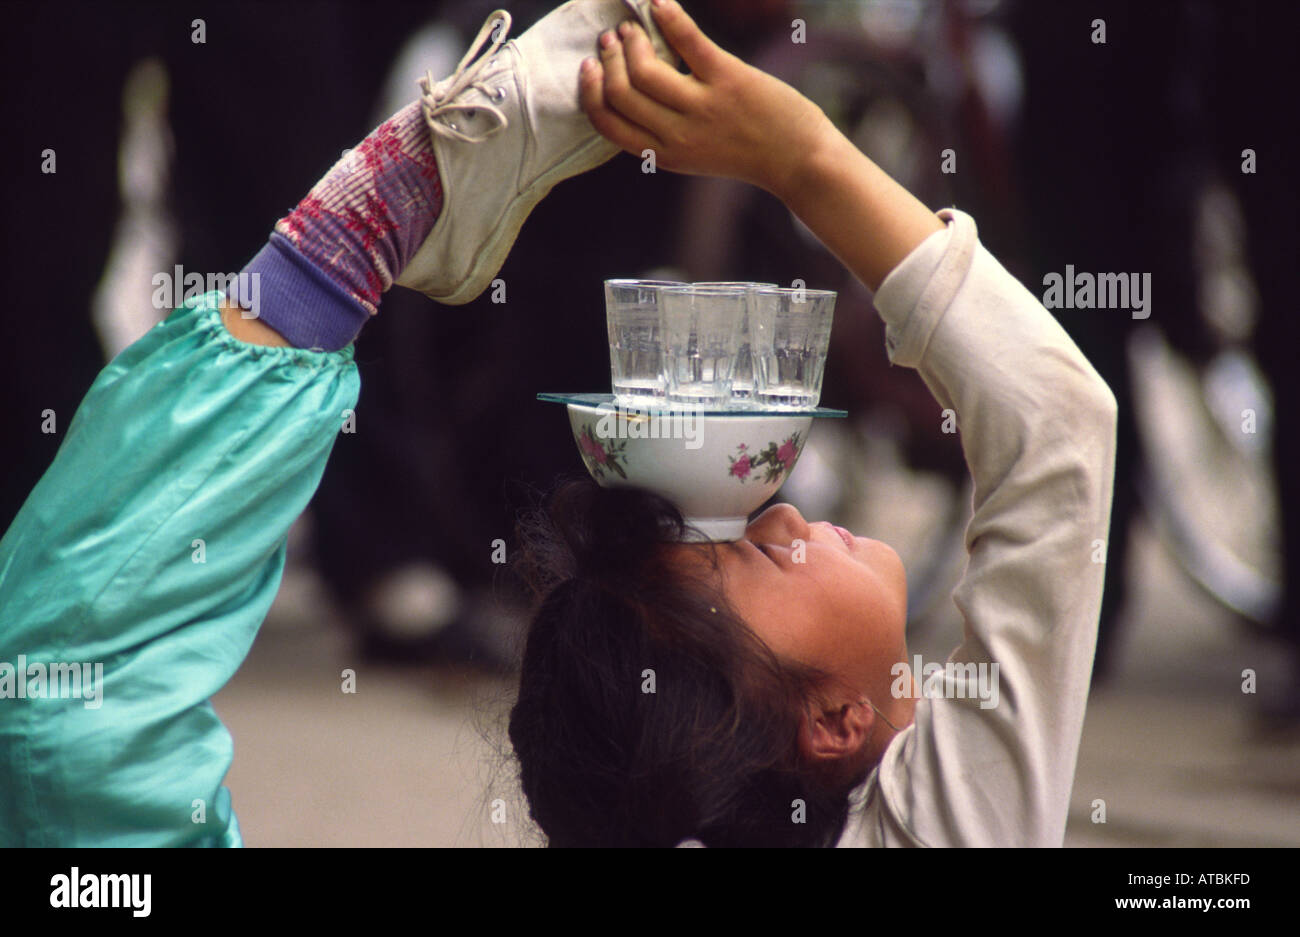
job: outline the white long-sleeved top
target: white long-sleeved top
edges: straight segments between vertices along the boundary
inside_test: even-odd
[[[964,620],[964,639],[948,659],[962,664],[999,664],[997,705],[983,705],[975,685],[961,685],[977,668],[950,668],[935,696],[918,700],[913,722],[892,740],[877,768],[852,793],[850,815],[837,846],[1057,846],[1062,845],[1091,675],[1102,590],[1114,471],[1116,404],[1111,391],[1049,312],[980,245],[973,218],[957,210],[943,210],[947,230],[933,234],[890,273],[876,294],[891,363],[916,368],[942,407],[954,410],[974,488],[974,513],[966,534],[968,566],[952,596]]]

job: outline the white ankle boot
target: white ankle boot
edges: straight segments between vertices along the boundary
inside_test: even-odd
[[[434,84],[431,74],[421,81],[425,118],[432,132],[443,195],[442,211],[430,234],[395,282],[453,306],[471,301],[486,289],[500,268],[529,212],[558,182],[605,163],[620,150],[595,131],[579,104],[579,66],[584,58],[598,54],[598,35],[633,17],[646,29],[661,60],[678,63],[650,16],[648,0],[573,0],[554,10],[518,39],[505,42],[512,18],[500,9],[490,16],[453,75]]]

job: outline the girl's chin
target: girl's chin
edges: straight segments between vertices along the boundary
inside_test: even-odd
[[[896,583],[905,601],[906,591],[906,571],[901,558],[891,546],[883,541],[859,536],[853,537],[854,547],[850,552],[856,560],[871,568],[886,583]]]

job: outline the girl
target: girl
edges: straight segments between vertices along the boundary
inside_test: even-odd
[[[238,668],[279,584],[288,527],[312,495],[335,436],[358,396],[350,342],[382,290],[397,281],[458,302],[480,287],[513,231],[511,200],[458,253],[436,238],[471,220],[459,147],[495,146],[491,166],[542,150],[578,171],[604,148],[654,149],[663,168],[741,178],[779,196],[875,293],[893,363],[917,368],[943,407],[955,410],[976,488],[968,570],[954,597],[967,625],[953,664],[999,664],[1000,691],[992,708],[959,666],[921,688],[906,671],[904,572],[892,549],[776,506],[760,515],[737,544],[685,545],[674,507],[646,493],[568,486],[524,526],[527,568],[541,600],[530,630],[510,732],[532,814],[554,845],[837,845],[1061,844],[1086,699],[1102,580],[1095,545],[1107,536],[1116,408],[1110,392],[1047,312],[980,247],[972,219],[952,209],[933,215],[854,149],[807,99],[717,48],[673,0],[659,0],[639,24],[601,33],[598,60],[583,63],[576,84],[589,122],[612,143],[593,146],[575,130],[560,145],[523,146],[507,127],[545,134],[571,116],[558,103],[540,123],[508,110],[512,76],[564,51],[556,42],[498,46],[390,120],[314,188],[248,270],[262,274],[260,319],[241,315],[239,289],[189,302],[106,368],[85,400],[56,459],[0,545],[0,659],[103,662],[98,710],[53,698],[0,699],[0,842],[38,844],[241,844],[224,778],[231,741],[206,701]],[[659,31],[691,69],[686,76],[669,66]],[[642,693],[644,669],[656,670],[657,693]],[[509,59],[502,80],[493,79],[497,51]],[[794,562],[793,540],[806,542],[805,562]]]
[[[761,513],[737,544],[677,545],[683,519],[655,498],[582,486],[561,491],[525,532],[540,605],[529,635],[510,733],[531,811],[553,845],[1061,845],[1093,659],[1112,486],[1116,405],[1105,384],[1044,308],[983,249],[968,215],[947,209],[935,216],[864,157],[801,94],[723,52],[698,31],[673,0],[656,5],[658,24],[692,71],[687,77],[656,60],[643,33],[626,25],[582,71],[583,104],[595,127],[630,153],[654,149],[660,167],[739,178],[777,195],[875,294],[893,364],[917,368],[940,404],[955,411],[976,490],[967,571],[953,596],[965,620],[964,638],[939,678],[919,688],[906,668],[904,571],[888,545],[805,519],[785,504]],[[641,692],[645,670],[655,671],[656,693]],[[993,675],[993,694],[976,685]],[[794,540],[807,544],[798,562]]]

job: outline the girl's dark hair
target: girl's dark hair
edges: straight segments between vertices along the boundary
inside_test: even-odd
[[[680,540],[687,526],[673,503],[651,493],[631,488],[605,489],[586,479],[561,485],[543,508],[520,521],[521,570],[538,600],[524,652],[518,699],[510,714],[509,733],[532,816],[553,846],[671,846],[692,837],[709,846],[833,846],[847,816],[849,782],[820,774],[800,762],[796,735],[825,674],[776,657],[728,606],[704,562],[702,575],[691,577],[666,557],[665,544]]]

